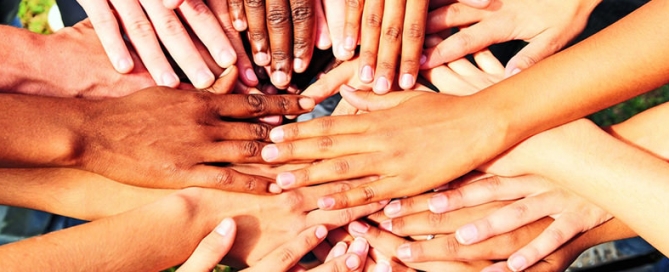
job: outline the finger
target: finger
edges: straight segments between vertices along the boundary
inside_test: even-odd
[[[179,7],[184,1],[185,0],[163,0],[163,4],[166,8],[171,9],[175,9]]]
[[[117,72],[122,73],[128,73],[132,71],[134,67],[134,62],[119,31],[119,26],[112,10],[106,0],[99,0],[97,1],[78,1],[87,13],[105,51],[109,59]]]
[[[330,135],[354,133],[366,130],[369,125],[359,121],[355,116],[338,116],[336,117],[323,117],[314,119],[304,122],[289,124],[275,128],[270,133],[270,139],[276,143],[282,143],[286,141],[291,141],[308,138],[315,137],[322,135]]]
[[[468,82],[446,65],[442,65],[431,69],[422,71],[421,74],[430,82],[436,86],[440,93],[459,96],[467,96],[475,93],[480,90]]]
[[[351,105],[346,101],[344,100],[340,100],[340,101],[331,114],[331,116],[332,116],[353,115],[358,114],[359,110]]]
[[[375,76],[375,71],[377,60],[377,55],[379,47],[379,40],[381,36],[381,28],[385,2],[381,0],[366,0],[364,6],[361,34],[360,35],[359,77],[360,81],[364,83],[373,83]],[[338,59],[345,59],[339,56],[335,53]]]
[[[312,252],[317,259],[322,263],[323,263],[330,260],[335,257],[332,256],[333,247],[326,241],[325,241],[316,246],[312,251]]]
[[[208,68],[205,63],[175,12],[167,9],[159,2],[147,0],[142,0],[141,2],[155,28],[156,33],[167,50],[192,83],[197,88],[206,88],[213,84],[215,79],[213,74]]]
[[[427,211],[387,220],[380,222],[379,227],[400,236],[429,235],[454,233],[460,227],[474,220],[479,219],[490,214],[501,207],[505,206],[505,202],[495,202],[489,204],[450,212],[437,214]]]
[[[152,25],[146,17],[142,8],[136,1],[124,1],[112,0],[111,2],[117,11],[124,30],[144,65],[158,85],[170,87],[176,87],[180,81],[162,52],[160,45],[156,36]]]
[[[198,187],[218,189],[226,191],[247,193],[260,194],[269,194],[269,186],[273,183],[271,179],[259,176],[249,175],[240,173],[230,168],[205,165],[199,165],[192,168],[189,174],[183,178],[184,184],[175,184],[175,188],[179,189],[196,186]]]
[[[201,241],[186,262],[180,266],[177,272],[201,272],[212,271],[212,270],[228,252],[232,246],[236,235],[236,226],[234,220],[230,218],[226,218],[209,234]]]
[[[215,163],[219,162],[230,163],[262,163],[263,161],[260,153],[262,149],[266,144],[258,141],[239,141],[228,140],[224,141],[216,142],[210,145],[199,148],[194,148],[194,151],[199,151],[199,153],[202,157],[201,161]]]
[[[466,58],[462,58],[455,60],[446,64],[448,67],[452,69],[455,73],[464,77],[474,77],[479,76],[484,73],[476,66]]]
[[[425,194],[421,195],[398,199],[391,201],[384,209],[384,213],[387,217],[392,218],[396,218],[401,216],[405,216],[421,212],[428,211],[428,201],[433,194]]]
[[[399,86],[403,89],[410,89],[415,85],[420,65],[426,59],[422,56],[422,52],[425,36],[425,28],[429,1],[423,0],[407,0],[407,10],[412,11],[406,13],[404,21],[401,46],[401,60],[399,73],[400,77],[399,82]]]
[[[409,194],[409,191],[413,191],[417,188],[405,188],[407,187],[400,184],[404,183],[395,178],[390,178],[386,177],[370,183],[361,185],[348,191],[332,194],[319,198],[318,203],[318,207],[325,210],[333,210],[347,208],[384,200],[400,197]]]
[[[459,209],[465,207],[469,207],[500,200],[512,200],[522,198],[537,191],[536,187],[532,183],[519,178],[512,178],[508,179],[497,176],[491,176],[455,189],[449,190],[435,194],[428,200],[429,209],[434,213],[441,213]]]
[[[538,237],[509,257],[508,262],[508,267],[513,271],[520,271],[532,266],[547,256],[566,243],[582,231],[577,226],[581,225],[578,218],[566,216],[562,216],[558,218],[541,233]]]
[[[368,243],[364,238],[360,237],[356,237],[349,247],[347,253],[352,253],[358,255],[361,259],[364,258],[368,257],[369,248],[369,244]]]
[[[474,59],[478,67],[484,72],[488,74],[497,75],[503,75],[505,70],[504,66],[492,53],[488,48],[484,50],[480,51],[473,54]]]
[[[498,262],[483,269],[481,272],[504,272],[508,271],[507,264],[507,262],[503,261],[505,262]],[[539,270],[542,271],[554,271],[552,270]]]
[[[491,2],[491,0],[431,0],[430,3],[430,9],[432,9],[459,2],[476,8],[486,8]]]
[[[340,48],[342,48],[344,33],[345,23],[346,4],[342,1],[322,1],[323,6],[325,15],[332,44],[332,50],[333,54],[337,59],[344,60],[344,57],[347,59],[351,58],[353,56],[340,56],[341,53],[345,54],[349,52],[340,52]]]
[[[313,0],[290,0],[290,7],[292,11],[292,19],[294,36],[293,39],[293,57],[294,55],[293,66],[295,72],[300,73],[305,72],[309,64],[313,54],[316,21],[315,10],[315,5]]]
[[[351,70],[355,69],[352,62],[346,62],[341,65],[331,70],[326,74],[325,74],[307,88],[302,94],[303,95],[311,97],[318,103],[337,93],[342,85],[350,81],[352,73]]]
[[[231,122],[223,122],[216,125],[218,129],[213,129],[208,132],[212,140],[217,141],[236,141],[234,140],[242,141],[246,140],[269,141],[269,132],[272,126],[267,124],[259,123]]]
[[[398,7],[406,7],[406,0],[387,0],[384,5],[383,18],[379,43],[378,57],[375,71],[374,92],[380,94],[384,94],[390,91],[392,84],[393,86],[398,61],[402,46],[403,23],[405,14],[403,9]]]
[[[289,85],[292,71],[293,57],[293,52],[292,43],[293,33],[291,23],[291,11],[287,0],[266,0],[267,24],[267,29],[269,34],[271,58],[271,82],[280,89],[284,89]]]
[[[371,136],[350,134],[343,135],[315,137],[294,142],[282,143],[267,146],[262,152],[263,158],[268,162],[287,162],[297,160],[311,160],[331,158],[336,158],[351,154],[357,154],[375,151],[376,145],[365,145],[353,144],[367,138],[371,138]],[[339,174],[345,174],[350,167],[356,167],[353,165],[341,165],[341,163],[349,163],[345,160],[332,162],[323,161],[312,166],[323,169],[327,169],[332,166],[339,168],[346,168],[341,170]]]
[[[463,4],[456,3],[454,4],[443,6],[433,11],[428,14],[426,33],[432,34],[452,28],[466,26],[474,24],[482,20],[487,11],[469,7]]]
[[[356,108],[360,110],[368,112],[388,109],[396,106],[416,96],[421,95],[421,92],[396,92],[383,95],[384,96],[377,95],[373,92],[356,90],[349,86],[343,85],[340,92],[342,98]]]
[[[518,52],[515,56],[511,58],[507,64],[506,73],[506,77],[512,76],[529,67],[560,50],[564,45],[555,40],[546,34],[548,38],[534,40]]]
[[[362,217],[378,211],[384,207],[387,202],[376,202],[365,205],[344,209],[332,211],[318,209],[310,212],[307,215],[307,220],[308,224],[324,224],[328,229],[332,229],[343,226]]]
[[[212,85],[204,90],[216,94],[226,94],[231,92],[236,83],[237,79],[238,71],[236,67],[227,67],[216,80]]]
[[[244,0],[245,7],[248,26],[248,35],[255,64],[259,66],[265,66],[270,64],[269,45],[269,39],[267,31],[266,12],[265,1],[260,1]]]
[[[332,42],[330,38],[330,33],[328,27],[328,22],[327,22],[322,1],[317,0],[315,8],[316,10],[316,47],[321,50],[327,50],[332,46]]]
[[[360,31],[361,19],[365,0],[355,0],[353,1],[344,1],[346,5],[345,16],[345,20],[343,42],[339,50],[343,50],[347,51],[345,56],[353,56],[355,49],[357,45]]]
[[[363,265],[362,259],[359,255],[349,253],[345,255],[338,257],[317,267],[308,271],[314,272],[345,271],[355,271]]]
[[[206,4],[201,0],[187,0],[180,6],[179,10],[182,16],[199,39],[206,47],[211,55],[219,66],[225,68],[231,66],[236,62],[237,58],[236,54],[231,44],[217,19]]]
[[[236,65],[241,76],[240,77],[244,84],[252,87],[258,85],[258,78],[254,71],[254,68],[244,46],[240,33],[235,30],[232,24],[228,10],[228,6],[225,1],[208,1],[208,5],[218,20],[223,30],[235,52],[237,59]]]
[[[247,24],[246,15],[244,9],[244,0],[227,0],[229,9],[230,17],[231,17],[232,25],[236,31],[241,32],[246,30],[248,26]]]
[[[484,49],[493,44],[499,43],[509,40],[503,33],[507,33],[505,28],[509,26],[503,24],[491,23],[488,21],[482,21],[467,28],[463,29],[447,38],[437,46],[425,51],[426,57],[426,61],[421,67],[421,69],[428,69],[456,59],[461,58],[467,55]]]
[[[216,110],[220,116],[241,119],[246,119],[250,118],[274,115],[289,115],[291,114],[298,115],[312,110],[315,105],[311,98],[295,95],[274,95],[270,96],[257,94],[244,95],[238,94],[228,94],[226,95],[211,95],[210,107]],[[235,105],[233,108],[229,105]]]
[[[319,225],[308,228],[303,231],[294,239],[271,252],[252,267],[246,271],[286,271],[298,263],[300,259],[324,240],[327,235],[327,230],[325,226]]]

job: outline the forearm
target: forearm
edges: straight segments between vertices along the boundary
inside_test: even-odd
[[[669,226],[669,219],[656,215],[669,213],[665,200],[669,194],[669,167],[664,161],[619,141],[597,128],[594,124],[583,121],[577,121],[536,136],[521,144],[518,148],[528,147],[538,152],[527,163],[531,173],[540,174],[582,196],[605,209],[655,246],[664,253],[669,252],[669,238],[662,234],[662,230]]]
[[[90,221],[122,213],[158,200],[173,191],[135,187],[119,183],[90,172],[72,169],[64,169],[49,168],[45,169],[0,169],[0,188],[0,204],[29,208],[81,219]]]
[[[0,105],[6,114],[0,115],[0,125],[3,129],[0,133],[0,145],[4,147],[0,151],[0,167],[27,167],[42,166],[46,167],[67,166],[72,166],[82,151],[79,145],[77,133],[83,128],[87,116],[83,109],[90,105],[76,99],[68,99],[12,94],[0,94]]]
[[[669,127],[661,125],[669,114],[669,103],[665,103],[638,114],[628,120],[605,129],[609,134],[626,143],[648,152],[665,160],[669,160],[669,141],[666,140],[669,136]]]
[[[165,197],[158,201],[129,212],[37,237],[10,244],[0,247],[0,266],[9,271],[61,270],[94,271],[157,271],[171,267],[184,261],[203,237],[215,227],[216,213],[206,217],[204,213],[198,212],[198,204],[185,196],[181,192]]]
[[[475,95],[474,101],[476,106],[491,105],[503,120],[507,120],[509,128],[506,137],[506,144],[510,146],[527,137],[555,126],[578,118],[655,88],[667,82],[669,66],[669,56],[666,52],[666,46],[669,42],[669,27],[666,23],[666,15],[669,10],[669,1],[652,1],[627,17],[588,39],[535,65],[530,68]]]

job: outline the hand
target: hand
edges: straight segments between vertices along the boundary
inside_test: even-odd
[[[506,69],[507,76],[517,73],[563,48],[584,29],[589,15],[600,1],[594,0],[547,1],[517,0],[499,0],[493,1],[485,9],[478,9],[458,3],[447,5],[430,12],[427,22],[427,34],[434,34],[451,28],[472,25],[447,38],[437,46],[426,51],[426,62],[420,67],[426,69],[454,60],[487,47],[493,44],[514,40],[523,40],[530,43],[508,62]]]
[[[65,28],[51,35],[45,36],[47,48],[53,49],[57,48],[59,53],[51,52],[39,69],[44,69],[37,74],[46,74],[58,71],[58,74],[53,75],[37,84],[30,84],[36,88],[23,93],[51,96],[68,97],[101,98],[108,97],[118,97],[127,95],[141,89],[153,86],[154,82],[144,66],[140,62],[124,74],[118,74],[110,64],[92,26],[90,21],[86,19],[72,27]],[[134,60],[138,60],[136,54],[130,50],[129,56]],[[76,65],[61,65],[65,63],[70,63],[76,58]]]
[[[228,0],[229,9],[234,28],[238,31],[244,31],[248,25],[248,33],[255,64],[259,66],[270,66],[271,82],[280,89],[285,89],[289,86],[293,69],[299,73],[303,72],[307,69],[313,53],[315,40],[316,14],[321,15],[319,22],[323,24],[322,15],[322,9],[318,12],[316,1],[312,0],[276,0],[251,2],[238,0]],[[322,35],[323,25],[318,25],[320,30]]]
[[[380,180],[344,193],[331,195],[319,200],[320,208],[333,209],[353,206],[369,202],[414,195],[440,186],[490,159],[490,154],[500,153],[503,145],[490,135],[497,133],[494,109],[483,108],[467,105],[467,99],[426,92],[396,92],[380,97],[367,92],[342,92],[342,97],[358,109],[371,112],[364,115],[328,117],[287,125],[273,129],[270,133],[270,139],[278,144],[266,146],[262,152],[263,160],[270,162],[286,162],[296,160],[309,160],[324,159],[318,163],[303,169],[279,174],[277,184],[285,189],[356,177],[379,176]]]
[[[297,96],[229,95],[218,95],[201,91],[180,91],[163,87],[153,87],[125,97],[84,104],[86,124],[77,130],[80,139],[75,141],[81,153],[77,154],[76,167],[103,175],[117,181],[145,187],[180,188],[191,186],[213,187],[222,189],[261,192],[267,192],[267,179],[242,175],[230,168],[214,166],[218,163],[245,163],[262,162],[259,153],[268,137],[269,125],[237,121],[268,115],[299,114],[312,109],[314,105],[311,99]],[[236,68],[232,67],[212,88],[216,89],[229,90],[236,80]]]
[[[611,219],[613,217],[602,209],[569,191],[554,185],[549,181],[537,176],[526,176],[510,178],[492,176],[465,185],[461,187],[432,195],[428,202],[431,212],[440,213],[459,209],[463,207],[470,207],[493,201],[520,199],[513,203],[487,216],[460,227],[456,232],[456,239],[462,244],[473,244],[518,228],[539,219],[549,216],[555,220],[543,233],[509,257],[509,267],[514,271],[523,270],[540,260],[579,234],[589,230]]]
[[[189,0],[182,4],[174,11],[164,6],[161,0],[134,1],[97,0],[80,0],[78,1],[87,13],[112,64],[118,72],[125,73],[132,71],[135,64],[118,28],[123,29],[128,38],[133,45],[142,61],[158,85],[172,87],[176,86],[181,82],[171,67],[160,46],[162,43],[196,88],[205,88],[211,86],[215,78],[194,44],[180,18],[184,20],[197,37],[202,41],[217,64],[221,67],[228,67],[236,62],[236,54],[217,20],[202,0]]]

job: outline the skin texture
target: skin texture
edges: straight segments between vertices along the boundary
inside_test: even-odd
[[[34,94],[46,96],[69,97],[99,98],[124,96],[141,89],[155,85],[147,70],[139,63],[130,71],[125,74],[118,74],[107,60],[104,52],[89,21],[85,20],[71,28],[66,28],[52,35],[41,35],[17,28],[5,26],[0,26],[0,32],[4,39],[0,56],[5,61],[1,69],[3,76],[0,80],[0,91],[10,93]],[[79,65],[71,65],[63,66],[62,63],[69,63],[75,57]],[[134,59],[138,61],[136,54],[130,54]],[[55,48],[60,53],[55,53]]]
[[[218,95],[204,91],[185,91],[162,87],[152,87],[121,98],[98,101],[13,95],[7,94],[0,97],[5,108],[16,113],[0,120],[5,130],[3,139],[5,146],[12,147],[3,150],[0,162],[4,167],[71,167],[92,171],[125,183],[156,188],[183,188],[194,185],[240,191],[267,192],[268,179],[240,174],[232,169],[214,165],[214,163],[237,162],[261,162],[259,151],[267,140],[268,125],[233,121],[270,115],[299,114],[312,109],[314,105],[312,99],[296,96],[229,95]],[[230,90],[237,76],[235,67],[231,67],[225,75],[212,89]],[[37,105],[55,110],[56,115],[30,105]],[[50,136],[50,142],[41,141],[45,134]],[[233,109],[224,105],[237,104]]]
[[[514,40],[523,40],[530,43],[514,56],[507,65],[506,75],[509,76],[527,68],[539,61],[562,49],[584,29],[589,15],[601,0],[536,1],[514,0],[496,0],[483,9],[473,7],[458,3],[447,5],[439,5],[437,9],[430,12],[427,21],[427,34],[437,36],[442,33],[449,33],[451,28],[460,27],[460,31],[447,37],[437,45],[430,45],[425,54],[425,62],[421,68],[430,68],[462,57],[468,54],[479,51],[493,44]]]
[[[335,179],[374,175],[382,177],[379,181],[347,192],[322,199],[322,208],[338,208],[414,194],[438,187],[474,169],[527,137],[657,87],[665,82],[668,63],[662,49],[667,40],[660,33],[669,32],[669,27],[664,27],[659,11],[669,8],[664,2],[653,1],[608,28],[586,40],[537,64],[521,73],[470,96],[456,97],[427,93],[411,94],[401,97],[398,106],[390,107],[367,93],[342,93],[343,97],[357,108],[371,112],[363,115],[321,118],[311,121],[274,128],[269,137],[278,145],[265,147],[263,157],[266,161],[277,162],[304,159],[325,159],[305,171],[301,170],[289,172],[296,178],[294,184],[286,187],[325,182]],[[353,103],[354,98],[363,98],[356,101],[377,101],[378,103]],[[557,103],[557,101],[574,101],[574,103]],[[412,165],[421,165],[420,171]],[[611,55],[620,56],[612,59]]]
[[[179,5],[175,10],[169,9],[159,0],[125,1],[87,0],[79,2],[88,15],[112,64],[118,72],[125,73],[132,71],[135,64],[123,39],[122,34],[126,35],[156,83],[161,86],[176,87],[180,81],[165,56],[160,46],[161,42],[196,88],[205,88],[211,86],[215,79],[215,75],[209,69],[186,29],[190,29],[205,46],[219,67],[229,67],[236,62],[237,56],[228,39],[216,18],[202,0],[188,0]],[[124,31],[119,33],[119,28]]]

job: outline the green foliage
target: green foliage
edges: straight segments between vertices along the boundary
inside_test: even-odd
[[[619,123],[628,119],[636,114],[645,110],[663,103],[669,100],[669,85],[665,85],[653,91],[631,99],[625,102],[611,107],[594,114],[589,117],[592,121],[601,126],[608,126]]]
[[[47,34],[51,33],[51,32],[48,26],[48,12],[51,6],[54,4],[55,0],[22,0],[19,8],[18,15],[25,28],[37,33]]]

